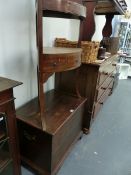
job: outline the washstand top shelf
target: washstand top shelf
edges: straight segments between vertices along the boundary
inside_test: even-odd
[[[60,17],[63,18],[61,17],[65,18],[63,17],[72,18],[85,18],[86,16],[86,7],[82,5],[82,1],[80,0],[74,0],[76,1],[68,0],[50,0],[46,1],[48,0],[43,0],[42,3],[42,8],[44,12],[43,15],[46,16]],[[62,14],[63,12],[63,16]],[[66,15],[68,16],[65,16]]]

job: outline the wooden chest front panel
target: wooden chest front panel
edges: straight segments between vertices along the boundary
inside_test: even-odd
[[[72,116],[68,119],[65,122],[61,127],[57,129],[57,131],[53,134],[49,134],[45,131],[43,131],[32,126],[20,120],[18,120],[18,127],[20,143],[21,156],[26,163],[31,167],[38,172],[40,172],[44,175],[50,174],[52,175],[56,173],[60,167],[63,162],[64,159],[73,143],[76,141],[82,132],[82,119],[84,107],[84,103],[82,104],[81,104],[77,110],[77,113],[76,111],[72,112]]]
[[[83,106],[80,106],[82,107],[78,109],[76,114],[75,115],[73,114],[72,118],[70,118],[56,134],[55,136],[54,134],[53,141],[52,160],[52,170],[53,170],[59,165],[57,164],[61,164],[61,161],[67,152],[74,141],[80,134],[82,130],[82,126]]]
[[[18,121],[18,128],[20,144],[20,150],[22,158],[24,158],[24,162],[26,159],[26,163],[30,165],[31,167],[34,163],[36,167],[37,165],[37,170],[39,169],[43,169],[43,171],[47,172],[51,170],[51,162],[52,144],[52,136],[49,135],[44,132],[25,123],[19,120]]]

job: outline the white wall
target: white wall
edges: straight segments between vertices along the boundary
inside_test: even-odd
[[[37,94],[36,77],[36,69],[37,61],[36,57],[35,40],[35,4],[35,0],[34,1],[30,0],[24,0],[20,1],[16,0],[9,0],[3,1],[1,0],[0,3],[0,76],[3,76],[20,81],[21,81],[25,84],[21,86],[16,88],[15,89],[15,97],[17,98],[16,102],[17,106],[18,106],[24,103]]]
[[[126,0],[127,5],[128,7],[128,9],[131,13],[131,0]]]
[[[23,82],[23,85],[19,86],[14,89],[14,93],[16,98],[16,107],[20,106],[31,99],[37,95],[37,55],[36,46],[35,23],[35,0],[24,0],[20,1],[16,0],[9,0],[3,1],[1,0],[0,3],[0,76],[2,76]],[[71,22],[69,20],[55,19],[47,19],[47,18],[43,20],[44,24],[44,46],[50,46],[55,37],[67,37],[68,39],[77,40],[78,38],[78,31],[79,21]],[[53,78],[50,78],[49,82],[46,86],[46,90],[52,88],[53,88]]]
[[[54,39],[57,37],[62,37],[62,38],[64,37],[70,40],[78,40],[79,30],[79,24],[80,24],[79,20],[75,20],[71,19],[72,20],[67,19],[57,18],[52,18],[46,17],[44,18],[43,19],[43,39],[44,37],[43,44],[45,46],[53,46],[54,42]]]

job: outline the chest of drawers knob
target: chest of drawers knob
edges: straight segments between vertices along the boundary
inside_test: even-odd
[[[55,61],[53,64],[54,67],[58,65],[57,64]]]
[[[113,63],[112,66],[116,66],[116,63]]]
[[[106,88],[105,87],[101,87],[101,89],[106,90]]]
[[[107,75],[108,75],[108,72],[102,72],[102,74]]]

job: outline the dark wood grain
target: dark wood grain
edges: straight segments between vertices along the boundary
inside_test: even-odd
[[[38,99],[36,98],[17,110],[17,114],[19,133],[20,139],[21,155],[28,164],[33,166],[32,168],[37,169],[35,170],[41,169],[49,174],[54,174],[60,167],[63,161],[65,156],[73,143],[78,137],[82,130],[82,120],[85,98],[79,98],[63,93],[59,91],[52,90],[46,93],[45,97],[46,103],[46,131],[44,131],[40,124],[39,112],[38,103]],[[32,151],[35,150],[35,152]]]
[[[9,152],[6,151],[1,149],[0,152],[0,171],[2,168],[2,170],[7,167],[5,166],[8,166],[8,163],[11,161]]]
[[[0,141],[4,138],[6,134],[5,133],[3,130],[2,131],[0,127]]]
[[[97,2],[95,1],[83,1],[83,2],[87,9],[86,19],[83,21],[83,30],[82,37],[82,41],[91,41],[93,35],[95,31],[95,25],[94,14],[94,10]]]
[[[6,125],[6,119],[2,116],[0,114],[0,142],[6,138],[7,136],[7,131],[6,128],[7,130]]]
[[[2,114],[6,115],[7,120],[7,124],[9,140],[10,152],[13,163],[13,165],[14,175],[19,175],[21,174],[20,163],[20,159],[19,152],[17,132],[16,125],[15,110],[14,103],[14,99],[15,99],[13,95],[13,87],[15,87],[21,84],[21,83],[16,81],[10,80],[6,78],[0,77],[0,114]],[[6,159],[5,157],[5,161],[7,160],[8,163],[8,158]],[[3,156],[5,155],[3,152]],[[6,166],[5,167],[6,169]]]
[[[43,21],[43,16],[54,16],[72,18],[75,16],[81,20],[86,14],[86,8],[82,5],[82,1],[78,0],[73,1],[65,0],[55,0],[53,1],[37,0],[37,12],[36,19],[37,23],[36,27],[37,35],[38,57],[38,97],[26,104],[17,111],[18,124],[20,140],[21,159],[29,166],[34,169],[39,173],[45,175],[52,175],[56,173],[62,164],[63,161],[73,143],[77,140],[80,135],[82,131],[82,123],[84,106],[86,99],[71,95],[59,92],[53,90],[46,93],[43,90],[43,84],[47,81],[49,76],[56,72],[67,71],[71,69],[75,69],[81,65],[81,49],[53,48],[43,48],[43,33],[44,27],[42,23]],[[80,34],[82,30],[80,26]]]
[[[40,64],[39,68],[40,72],[47,73],[51,73],[65,71],[73,69],[79,67],[81,64],[81,55],[82,49],[78,48],[59,48],[55,47],[51,48],[52,47],[48,48],[43,48],[43,56],[41,60],[40,59]]]
[[[51,90],[45,94],[46,108],[45,112],[46,118],[47,128],[45,132],[46,132],[49,134],[55,134],[56,131],[60,129],[73,114],[74,113],[76,112],[77,108],[78,108],[84,103],[85,99],[81,98],[74,97],[65,93],[64,93],[57,91]],[[31,125],[42,130],[40,123],[38,98],[36,98],[34,99],[17,110],[17,118],[18,118]],[[73,110],[73,112],[69,111],[72,110]]]
[[[51,16],[55,16],[55,14],[57,12],[58,15],[59,13],[59,17],[63,17],[63,15],[61,14],[71,14],[72,16],[70,16],[70,18],[73,18],[73,16],[83,17],[86,17],[86,6],[85,8],[82,4],[82,1],[78,0],[72,1],[74,0],[52,0],[54,1],[50,0],[46,1],[47,0],[43,0],[43,9],[44,11],[47,10],[48,14],[51,15],[51,13],[54,14]],[[64,15],[64,19],[66,16]],[[55,13],[53,13],[51,12],[55,12]],[[69,15],[67,17],[69,18]],[[44,13],[45,15],[45,12]]]
[[[81,64],[83,65],[79,68],[78,69],[79,73],[79,77],[77,79],[77,83],[79,91],[81,96],[86,97],[87,99],[85,106],[84,117],[83,126],[83,130],[86,132],[88,132],[91,124],[92,122],[94,108],[95,102],[96,104],[98,100],[106,91],[111,91],[111,88],[113,87],[109,87],[109,84],[113,86],[113,81],[114,79],[112,76],[113,73],[116,68],[112,63],[117,60],[117,55],[109,58],[107,60],[100,64],[96,63],[88,64]],[[70,94],[74,94],[75,92],[75,86],[76,81],[74,77],[76,76],[76,72],[75,70],[71,70],[73,71],[58,73],[56,74],[55,87],[58,90],[64,90],[70,93]],[[112,82],[112,84],[110,84],[111,82]],[[70,83],[67,82],[69,81]],[[110,94],[109,92],[108,95]],[[96,111],[95,114],[96,116]]]
[[[114,14],[108,14],[104,17],[106,17],[106,22],[103,28],[102,32],[103,38],[106,37],[110,37],[112,33],[112,20],[114,16]]]
[[[43,30],[42,18],[48,14],[54,18],[55,14],[60,14],[57,16],[61,17],[65,17],[67,14],[67,18],[74,18],[74,15],[75,16],[81,20],[86,14],[86,7],[82,5],[82,1],[78,0],[73,1],[71,0],[58,0],[50,1],[52,0],[47,1],[43,0],[37,0],[37,12],[36,19],[37,23],[36,27],[37,35],[38,57],[38,90],[39,108],[41,121],[41,125],[45,131],[47,128],[45,110],[46,110],[45,97],[43,91],[43,85],[48,79],[52,74],[56,72],[67,71],[71,69],[75,69],[81,65],[81,53],[80,49],[65,49],[43,48]],[[82,29],[81,25],[80,28],[80,34],[82,30]],[[64,51],[67,50],[69,51]]]

